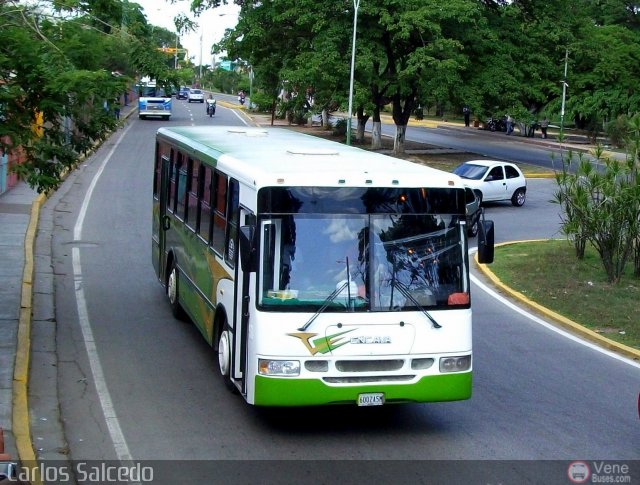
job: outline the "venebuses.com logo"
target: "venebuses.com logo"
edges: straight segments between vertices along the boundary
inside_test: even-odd
[[[589,466],[586,462],[580,461],[577,461],[570,463],[567,472],[569,479],[572,483],[581,484],[587,482],[591,474]]]
[[[574,461],[569,464],[567,471],[568,478],[572,483],[579,484],[583,484],[588,482],[595,483],[609,483],[622,484],[631,483],[630,469],[628,464],[620,463],[610,463],[602,461],[592,462],[588,463],[584,461]]]

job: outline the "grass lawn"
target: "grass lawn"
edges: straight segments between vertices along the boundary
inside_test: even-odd
[[[580,261],[576,258],[573,246],[569,241],[552,240],[541,242],[527,242],[496,247],[495,258],[489,269],[504,283],[533,301],[570,319],[606,337],[636,349],[640,349],[640,279],[633,277],[632,263],[628,263],[626,273],[618,285],[612,285],[607,282],[605,273],[597,252],[589,246],[584,260]]]

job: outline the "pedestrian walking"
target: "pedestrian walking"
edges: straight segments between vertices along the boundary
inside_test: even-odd
[[[547,130],[549,125],[549,121],[547,117],[546,117],[540,122],[540,126],[542,134],[542,138],[545,139],[547,138]]]
[[[116,120],[119,120],[120,118],[120,112],[121,108],[120,105],[120,101],[119,97],[116,97],[114,100],[114,113]]]
[[[470,109],[466,104],[463,108],[463,112],[464,118],[465,127],[469,127],[470,125]]]
[[[509,135],[513,132],[513,119],[508,113],[506,116],[506,134]]]

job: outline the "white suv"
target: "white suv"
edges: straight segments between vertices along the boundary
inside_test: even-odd
[[[188,102],[191,103],[192,101],[197,102],[203,103],[204,101],[204,94],[202,90],[198,89],[191,89],[188,94]]]

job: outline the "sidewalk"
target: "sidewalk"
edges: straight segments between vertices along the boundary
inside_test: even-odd
[[[13,431],[13,385],[19,322],[20,318],[24,266],[25,268],[25,236],[30,223],[32,204],[38,195],[36,191],[29,188],[26,183],[20,182],[17,186],[4,193],[0,198],[0,249],[2,256],[0,270],[0,342],[0,427],[5,430],[5,450],[15,458],[17,453]]]

